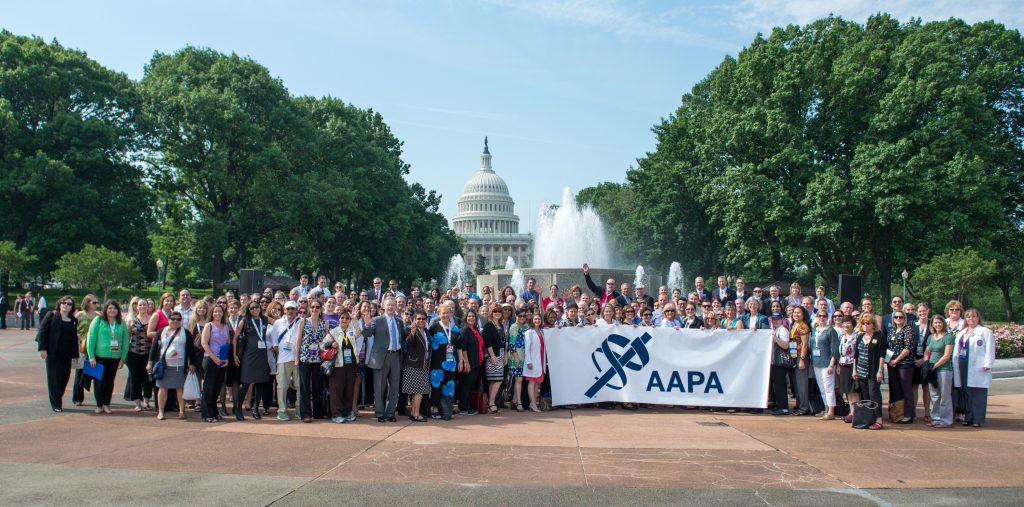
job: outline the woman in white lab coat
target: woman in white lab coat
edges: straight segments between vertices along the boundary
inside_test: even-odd
[[[974,308],[965,311],[965,325],[957,334],[954,346],[954,386],[962,389],[966,396],[966,413],[964,424],[979,427],[985,424],[986,418],[988,390],[991,386],[992,378],[992,369],[995,359],[995,344],[992,330],[983,325],[980,313]]]
[[[528,391],[530,402],[530,410],[534,412],[540,412],[538,405],[538,388],[544,379],[545,363],[545,350],[543,324],[543,317],[539,314],[534,314],[532,319],[531,326],[524,334],[524,361],[523,378],[528,381]]]

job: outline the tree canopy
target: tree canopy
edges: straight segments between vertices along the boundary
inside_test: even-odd
[[[582,192],[617,231],[625,230],[623,252],[664,266],[677,259],[689,273],[732,273],[777,281],[804,269],[835,287],[839,273],[865,274],[887,299],[894,275],[947,251],[971,244],[995,257],[1002,254],[991,244],[998,235],[1020,232],[1024,151],[1024,46],[1020,33],[990,21],[971,25],[956,19],[927,23],[915,20],[902,24],[885,14],[870,17],[864,25],[831,16],[802,27],[775,28],[769,36],[758,36],[735,57],[729,57],[684,95],[676,112],[654,127],[658,147],[627,172],[625,185]],[[606,195],[608,190],[627,194],[629,200]]]
[[[142,279],[142,275],[139,269],[130,258],[123,253],[87,244],[80,251],[65,254],[58,261],[52,276],[66,285],[79,288],[97,289],[103,293],[102,300],[106,300],[110,290],[140,283]]]

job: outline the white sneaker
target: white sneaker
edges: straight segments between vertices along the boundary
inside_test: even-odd
[[[339,416],[332,418],[332,421],[339,424],[344,423],[346,422],[345,418],[341,416]]]

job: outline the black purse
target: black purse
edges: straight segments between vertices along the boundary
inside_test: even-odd
[[[788,348],[782,348],[777,343],[773,343],[772,365],[791,369],[796,367],[797,365],[796,359],[792,357]]]

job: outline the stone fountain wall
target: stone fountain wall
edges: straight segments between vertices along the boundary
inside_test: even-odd
[[[590,293],[585,283],[582,267],[573,269],[569,268],[559,269],[526,268],[521,270],[525,279],[535,278],[537,282],[536,290],[540,293],[542,298],[547,295],[548,287],[553,283],[558,285],[560,290],[566,289],[578,284],[586,293]],[[593,282],[602,288],[607,278],[614,278],[616,282],[615,290],[619,289],[621,283],[626,282],[633,284],[635,277],[635,269],[620,269],[591,267],[590,274]],[[513,270],[493,270],[490,274],[477,276],[475,289],[479,292],[482,286],[494,286],[499,292],[505,285],[511,285]],[[663,284],[663,276],[655,274],[646,274],[646,293],[653,297],[657,296],[658,287]]]

